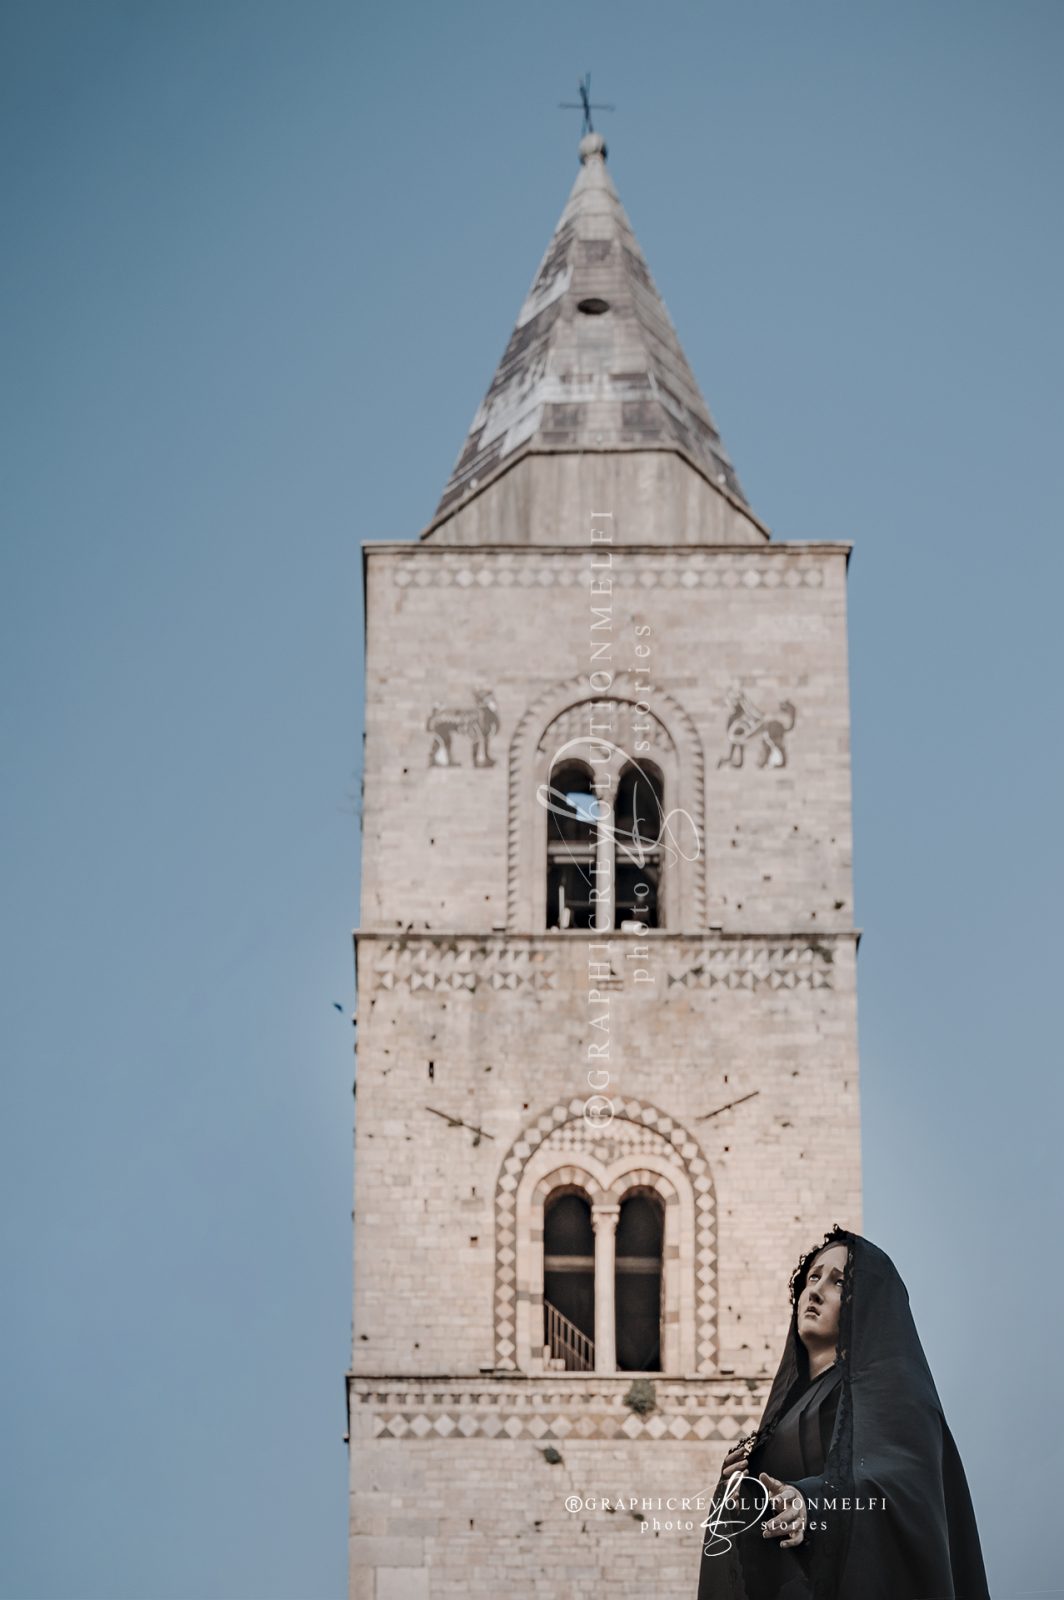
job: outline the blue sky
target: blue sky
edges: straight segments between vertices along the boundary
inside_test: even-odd
[[[3,167],[3,609],[6,1059],[2,1160],[5,1285],[1,1593],[11,1600],[330,1600],[345,1592],[344,1383],[350,1322],[351,1027],[331,1004],[353,1002],[350,933],[358,914],[362,539],[414,536],[429,518],[575,175],[578,117],[556,109],[590,67],[619,191],[752,504],[780,538],[851,538],[850,626],[866,1229],[898,1262],[974,1492],[996,1599],[1061,1593],[1052,1488],[1062,1449],[1038,1427],[1054,1405],[1059,1255],[1059,659],[1061,355],[1060,67],[1064,12],[1055,0],[823,3],[376,6],[270,0],[44,0],[0,10],[0,161]]]

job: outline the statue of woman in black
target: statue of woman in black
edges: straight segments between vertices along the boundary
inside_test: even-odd
[[[791,1279],[792,1316],[785,1349],[756,1434],[738,1442],[725,1458],[716,1498],[719,1505],[730,1476],[747,1475],[734,1491],[740,1505],[723,1514],[734,1521],[704,1530],[697,1600],[990,1600],[979,1539],[966,1478],[913,1322],[906,1288],[888,1256],[864,1238],[836,1227],[800,1261]]]

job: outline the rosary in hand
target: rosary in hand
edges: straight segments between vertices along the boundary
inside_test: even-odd
[[[781,1539],[781,1548],[791,1548],[800,1544],[804,1538],[807,1522],[806,1502],[800,1491],[763,1471],[758,1478],[770,1495],[766,1511],[771,1507],[772,1515],[762,1523],[762,1537]],[[724,1478],[739,1465],[745,1466],[756,1438],[756,1433],[743,1436],[735,1441],[724,1463]]]

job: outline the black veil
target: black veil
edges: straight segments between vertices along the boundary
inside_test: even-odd
[[[964,1471],[912,1318],[907,1289],[889,1257],[865,1238],[836,1227],[800,1261],[791,1279],[792,1314],[785,1347],[755,1438],[760,1445],[775,1431],[793,1385],[808,1375],[806,1355],[797,1332],[797,1303],[813,1258],[829,1244],[846,1244],[848,1255],[842,1294],[837,1360],[842,1373],[835,1424],[822,1475],[798,1480],[795,1486],[822,1508],[809,1516],[826,1524],[826,1531],[811,1532],[796,1550],[795,1576],[782,1594],[800,1600],[990,1600],[978,1532]],[[741,1536],[727,1552],[701,1558],[698,1600],[775,1600],[745,1584]],[[762,1539],[759,1527],[746,1537]]]

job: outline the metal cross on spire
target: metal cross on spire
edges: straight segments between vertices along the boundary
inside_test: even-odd
[[[592,112],[594,109],[611,111],[615,109],[614,105],[606,103],[592,103],[590,99],[591,74],[589,70],[578,86],[578,92],[580,96],[580,103],[559,103],[559,109],[575,109],[582,110],[583,116],[583,123],[582,134],[593,133]]]

